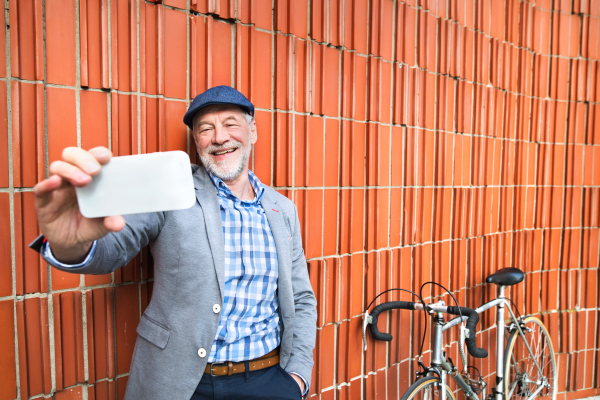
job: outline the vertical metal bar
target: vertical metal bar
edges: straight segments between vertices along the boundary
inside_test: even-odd
[[[441,324],[436,320],[434,326],[433,348],[432,357],[432,365],[437,366],[441,366],[442,356],[441,358],[443,333],[442,329],[443,325],[443,320]]]
[[[442,395],[441,396],[441,400],[446,400],[447,396],[446,389],[446,372],[442,369],[440,372],[441,382],[441,386],[440,390]]]
[[[505,309],[504,311],[505,303],[504,301],[497,305],[497,317],[496,321],[497,325],[497,333],[496,366],[496,400],[503,400],[503,389],[505,385],[504,380],[504,349]],[[499,287],[499,294],[498,298],[505,299],[505,286],[501,285]]]

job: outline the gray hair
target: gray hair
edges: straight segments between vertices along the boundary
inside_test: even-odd
[[[246,121],[249,127],[251,127],[252,122],[254,121],[254,117],[246,112],[247,111],[242,111],[244,118]]]

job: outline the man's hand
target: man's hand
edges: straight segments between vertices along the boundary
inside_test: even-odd
[[[63,263],[77,263],[83,261],[90,249],[93,242],[105,236],[112,231],[120,231],[126,225],[122,216],[114,216],[103,218],[86,218],[80,213],[76,196],[75,187],[83,187],[89,184],[93,176],[99,173],[102,166],[110,161],[112,154],[109,149],[102,147],[97,147],[88,151],[73,147],[67,147],[62,154],[62,161],[55,161],[49,166],[50,177],[38,183],[33,190],[35,197],[35,205],[40,229],[50,244],[55,258]]]
[[[304,382],[300,377],[295,374],[291,373],[290,376],[297,382],[300,387],[301,393],[304,394],[305,386]]]

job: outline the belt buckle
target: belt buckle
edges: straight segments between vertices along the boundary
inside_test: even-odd
[[[215,375],[213,369],[215,365],[218,366],[226,366],[227,364],[227,362],[215,362],[211,364],[210,373],[211,371],[211,376],[218,376],[220,375]]]

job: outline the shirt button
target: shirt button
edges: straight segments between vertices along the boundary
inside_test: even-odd
[[[221,308],[222,307],[218,304],[214,304],[213,307],[213,312],[217,314],[218,313],[220,312]]]
[[[204,358],[206,355],[206,350],[204,348],[200,348],[198,351],[198,353],[199,357]]]

